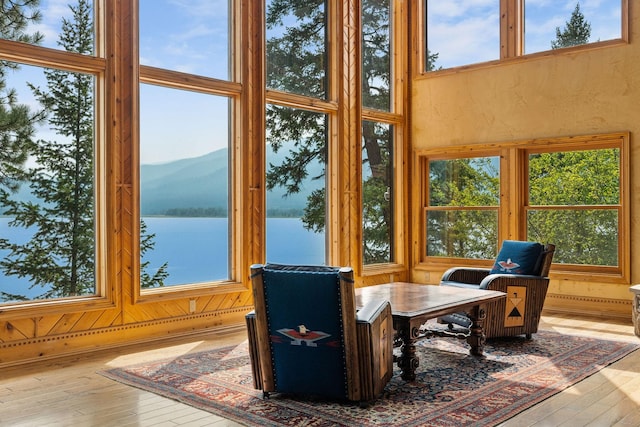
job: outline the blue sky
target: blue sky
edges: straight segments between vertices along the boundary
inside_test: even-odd
[[[227,80],[229,76],[228,0],[139,0],[140,20],[140,64]],[[228,98],[147,85],[142,85],[140,97],[141,123],[141,162],[146,164],[167,162],[176,159],[200,156],[228,146]]]
[[[229,77],[228,0],[140,0],[140,64],[224,79]],[[141,162],[156,163],[201,155],[228,145],[228,103],[227,98],[143,85],[141,92]],[[428,43],[432,51],[440,54],[437,64],[447,67],[497,59],[499,55],[499,0],[428,0]],[[529,53],[549,49],[557,27],[563,28],[575,7],[577,0],[525,0],[525,52]],[[580,0],[581,10],[592,26],[592,41],[620,38],[620,0]],[[70,17],[69,0],[41,0],[43,21],[33,27],[45,35],[43,46],[56,47],[62,16]],[[10,76],[10,86],[19,89],[20,102],[38,106],[23,82],[44,83],[43,74],[39,68],[24,66],[19,75]],[[51,138],[50,133],[43,130],[39,137]]]

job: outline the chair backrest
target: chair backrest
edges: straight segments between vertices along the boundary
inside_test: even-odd
[[[355,318],[355,299],[352,270],[321,266],[293,266],[273,264],[251,266],[256,318],[256,332],[263,375],[263,390],[285,393],[313,395],[341,399],[347,398],[348,377],[354,373],[349,370],[350,360],[357,360],[357,350]]]
[[[555,249],[555,246],[551,244],[543,245],[537,242],[504,240],[502,246],[490,273],[513,274],[521,274],[545,277],[548,275]]]

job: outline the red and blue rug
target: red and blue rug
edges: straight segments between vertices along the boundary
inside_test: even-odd
[[[587,377],[637,349],[639,344],[565,335],[541,330],[531,341],[520,338],[489,341],[485,347],[485,357],[477,358],[469,355],[467,343],[451,338],[433,338],[420,341],[418,348],[420,363],[415,382],[404,382],[397,371],[387,387],[387,393],[366,409],[355,404],[297,399],[273,394],[265,401],[260,390],[254,390],[246,343],[236,346],[184,355],[179,357],[99,372],[104,376],[193,406],[248,426],[493,426],[506,420]]]

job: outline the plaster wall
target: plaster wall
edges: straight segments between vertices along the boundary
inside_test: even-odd
[[[623,131],[630,131],[631,157],[631,236],[637,235],[640,218],[640,170],[634,165],[640,165],[640,140],[636,136],[640,134],[640,45],[637,41],[640,36],[640,8],[631,8],[629,43],[612,44],[593,49],[549,53],[515,59],[501,63],[470,67],[466,69],[415,77],[412,82],[411,111],[412,146],[414,150],[446,146],[494,143],[540,138],[598,134]],[[627,284],[551,280],[549,293],[585,297],[595,300],[602,297],[630,301],[632,297]],[[640,241],[632,238],[631,247],[631,282],[640,283]],[[439,272],[432,272],[431,282]],[[413,276],[424,274],[413,270]]]

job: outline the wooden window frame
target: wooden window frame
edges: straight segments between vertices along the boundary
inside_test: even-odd
[[[600,280],[605,276],[609,282],[630,283],[630,205],[631,201],[629,195],[629,135],[625,133],[618,133],[568,138],[559,138],[551,140],[540,141],[519,150],[519,161],[522,165],[521,177],[522,181],[521,187],[522,200],[519,204],[519,225],[521,229],[520,234],[526,238],[526,227],[527,215],[530,210],[553,210],[553,207],[530,205],[528,191],[528,159],[530,154],[539,153],[551,153],[606,149],[618,149],[620,153],[620,199],[617,205],[572,205],[571,208],[576,210],[599,209],[615,209],[618,213],[618,266],[603,266],[554,263],[554,271],[565,279],[588,280]]]

